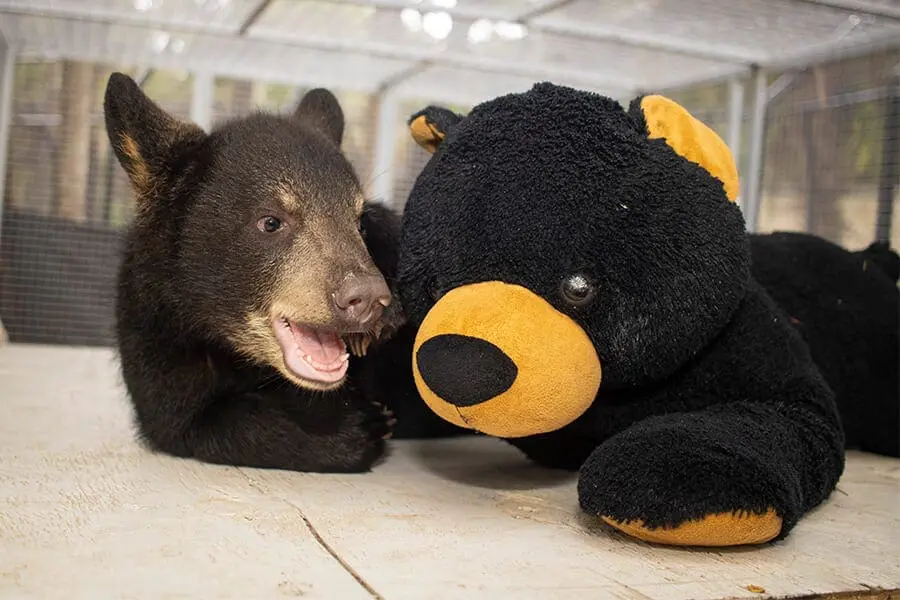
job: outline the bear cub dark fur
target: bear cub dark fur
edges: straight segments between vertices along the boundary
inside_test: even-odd
[[[382,206],[366,203],[357,177],[341,150],[345,118],[336,98],[324,88],[308,92],[290,117],[259,112],[232,120],[207,133],[194,124],[177,120],[151,101],[129,77],[116,73],[109,78],[104,103],[107,130],[114,152],[130,179],[136,199],[136,216],[126,235],[116,298],[117,344],[123,378],[135,411],[139,435],[155,451],[221,464],[322,472],[363,472],[382,457],[394,420],[389,411],[365,395],[353,381],[361,360],[369,345],[379,345],[403,325],[402,310],[389,289],[395,269],[399,217]]]

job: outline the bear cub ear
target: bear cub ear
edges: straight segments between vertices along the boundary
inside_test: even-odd
[[[465,118],[448,109],[436,106],[429,106],[412,115],[408,121],[408,127],[415,142],[430,153],[434,153],[454,126]]]
[[[736,201],[739,191],[739,178],[734,158],[727,144],[709,127],[691,114],[683,107],[674,101],[660,95],[649,95],[635,98],[629,106],[628,113],[636,121],[643,132],[651,139],[662,138],[678,154],[684,158],[699,165],[723,183],[728,201]]]
[[[322,88],[316,88],[307,92],[299,103],[293,115],[296,120],[311,128],[322,132],[340,148],[345,126],[344,114],[336,97],[329,90]]]
[[[108,138],[117,158],[127,174],[137,194],[139,204],[148,199],[150,191],[156,188],[155,179],[164,176],[166,165],[178,150],[203,140],[206,135],[200,127],[192,123],[177,120],[148,98],[135,81],[128,76],[118,72],[112,74],[108,80],[104,98],[104,115]]]

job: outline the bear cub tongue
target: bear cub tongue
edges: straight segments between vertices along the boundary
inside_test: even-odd
[[[316,330],[298,325],[292,322],[290,326],[295,343],[303,354],[310,357],[317,363],[328,365],[336,361],[345,351],[344,341],[336,333]]]
[[[286,367],[295,375],[303,379],[324,383],[335,383],[341,380],[347,372],[349,356],[346,352],[345,343],[337,333],[314,329],[283,319],[275,325],[276,335],[281,347]]]

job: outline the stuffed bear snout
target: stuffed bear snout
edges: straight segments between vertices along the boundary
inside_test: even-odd
[[[557,430],[577,419],[593,402],[600,384],[601,365],[591,340],[580,326],[541,297],[525,287],[496,281],[462,285],[445,294],[428,313],[419,329],[414,347],[413,372],[418,391],[433,412],[451,423],[497,437],[509,438],[522,437]]]

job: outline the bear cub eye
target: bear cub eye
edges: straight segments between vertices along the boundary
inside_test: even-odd
[[[257,223],[258,230],[268,233],[274,233],[282,228],[282,224],[281,220],[273,216],[266,216],[259,219]]]
[[[594,297],[596,292],[596,288],[589,278],[583,274],[578,273],[566,277],[561,283],[560,288],[560,292],[564,300],[571,305],[578,307],[582,307],[589,303]]]

